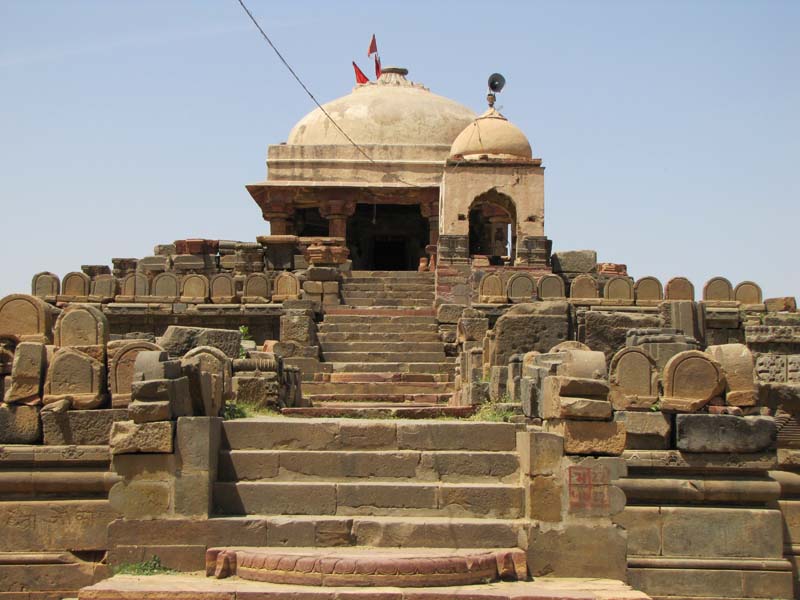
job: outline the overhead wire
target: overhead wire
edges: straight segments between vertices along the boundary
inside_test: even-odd
[[[309,89],[268,36],[255,17],[245,4],[243,0],[236,0],[256,27],[265,41],[266,41],[290,73],[323,114],[344,137],[350,144],[354,147],[372,164],[379,167],[378,162],[373,159],[360,145],[353,140],[326,110]],[[404,180],[399,176],[393,173],[385,172],[386,175],[395,179],[399,182],[414,187],[422,188],[423,186]]]

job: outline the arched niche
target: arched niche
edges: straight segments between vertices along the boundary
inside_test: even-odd
[[[576,299],[594,299],[599,297],[598,290],[598,284],[596,279],[590,275],[586,274],[582,274],[577,276],[572,282],[570,286],[570,297]]]
[[[679,276],[671,279],[667,282],[665,295],[667,300],[694,300],[695,294],[694,286],[687,278]]]
[[[57,275],[50,272],[40,272],[33,276],[32,283],[32,295],[44,299],[54,299],[60,292],[60,281]]]
[[[645,276],[636,281],[634,288],[634,294],[637,303],[653,303],[663,301],[663,287],[661,283],[656,277],[650,276]]]
[[[538,282],[537,287],[538,297],[543,300],[557,298],[564,298],[566,294],[565,284],[563,279],[557,275],[550,274],[541,277]]]
[[[760,286],[754,282],[750,281],[744,281],[737,285],[734,291],[735,300],[743,304],[760,304],[763,300],[763,295]]]
[[[634,299],[634,288],[632,282],[628,277],[620,276],[615,276],[607,281],[604,288],[604,298],[609,300],[630,301]]]
[[[488,256],[491,264],[502,264],[501,257],[509,256],[513,265],[516,241],[518,237],[518,230],[517,209],[514,201],[511,197],[496,190],[492,189],[475,197],[468,210],[469,232],[469,256],[480,255]]]
[[[730,281],[723,277],[714,277],[707,281],[703,288],[703,301],[730,301],[734,299],[734,294],[733,287]]]

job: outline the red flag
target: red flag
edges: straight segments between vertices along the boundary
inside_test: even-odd
[[[381,77],[381,62],[378,54],[376,52],[375,59],[375,74],[377,80]]]
[[[369,79],[357,65],[354,61],[352,63],[354,70],[357,84],[363,84],[368,83]]]
[[[378,52],[377,43],[376,39],[375,34],[373,34],[369,47],[367,56],[370,57],[373,53],[377,53]]]

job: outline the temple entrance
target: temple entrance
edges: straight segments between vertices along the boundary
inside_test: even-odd
[[[385,238],[381,237],[376,237],[374,244],[374,269],[391,271],[402,270],[407,270],[406,251],[405,242],[402,238],[389,236]]]
[[[352,217],[347,220],[347,242],[354,270],[388,270],[397,271],[417,269],[421,257],[425,256],[425,248],[429,239],[429,229],[427,221],[421,214],[419,205],[358,204]]]

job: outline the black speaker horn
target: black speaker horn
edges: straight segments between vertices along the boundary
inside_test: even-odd
[[[504,86],[506,81],[503,75],[497,73],[493,73],[488,80],[488,86],[491,92],[496,93],[501,92]]]

